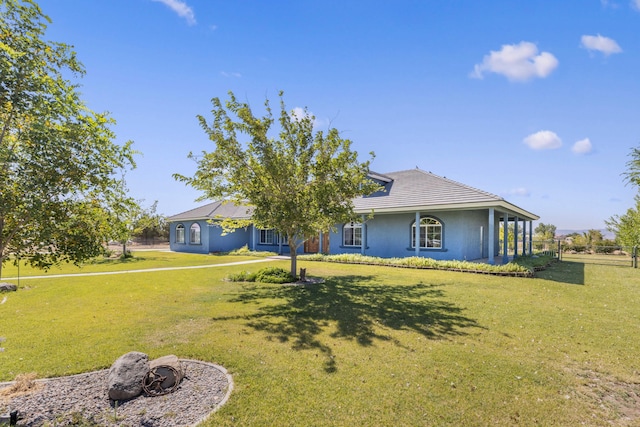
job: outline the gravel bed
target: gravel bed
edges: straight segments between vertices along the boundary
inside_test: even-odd
[[[119,402],[117,406],[108,398],[107,381],[108,370],[104,370],[73,376],[42,380],[40,388],[27,395],[17,396],[0,402],[0,414],[5,414],[12,410],[18,410],[24,418],[18,422],[18,426],[65,426],[69,425],[121,427],[169,427],[192,426],[200,423],[227,401],[233,387],[232,379],[222,367],[208,363],[190,360],[180,360],[186,375],[177,389],[172,393],[161,396],[150,397],[143,395],[127,401]],[[0,388],[8,387],[11,383],[2,383]]]

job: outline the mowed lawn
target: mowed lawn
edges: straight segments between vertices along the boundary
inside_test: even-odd
[[[19,373],[37,372],[39,377],[61,376],[109,367],[118,356],[130,351],[142,351],[153,357],[169,354],[221,364],[234,376],[235,388],[228,403],[202,425],[213,426],[496,426],[640,425],[640,271],[630,268],[568,262],[557,263],[533,279],[509,278],[453,272],[302,262],[309,275],[324,277],[327,283],[306,287],[225,282],[227,274],[273,266],[288,268],[288,261],[273,261],[262,264],[116,275],[22,280],[20,292],[0,295],[0,336],[6,340],[0,343],[0,381],[12,380]],[[185,265],[177,253],[160,266]],[[211,263],[225,263],[242,258],[207,256]],[[139,253],[149,260],[167,253]]]

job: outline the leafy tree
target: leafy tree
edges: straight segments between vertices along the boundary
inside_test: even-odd
[[[624,246],[633,246],[640,245],[640,193],[635,198],[635,207],[629,208],[624,215],[614,215],[606,221],[607,229],[616,234],[616,242]],[[627,170],[622,174],[626,185],[630,184],[640,189],[640,147],[633,148],[629,154],[631,158],[626,164]]]
[[[157,200],[148,208],[142,208],[142,201],[136,201],[130,198],[126,198],[120,200],[116,207],[115,214],[117,221],[113,227],[112,238],[122,244],[122,257],[128,257],[127,245],[133,238],[142,236],[151,237],[160,234],[163,221],[161,215],[156,213],[157,205]]]
[[[70,45],[44,40],[45,31],[50,20],[33,1],[3,0],[0,4],[0,267],[11,255],[42,268],[64,261],[77,263],[99,254],[113,218],[109,206],[113,201],[123,197],[117,172],[134,165],[131,141],[122,146],[113,143],[114,134],[110,128],[114,122],[105,114],[98,114],[88,109],[79,97],[77,86],[67,78],[83,76],[84,70]]]
[[[168,231],[168,224],[164,216],[156,212],[158,201],[155,201],[149,208],[143,209],[140,216],[135,223],[135,232],[133,233],[133,237],[142,239],[146,242],[157,237],[168,239],[169,232]]]
[[[240,204],[247,204],[254,208],[251,221],[258,228],[274,230],[287,238],[291,254],[291,275],[296,276],[297,249],[303,241],[322,231],[326,232],[338,223],[359,220],[353,211],[352,198],[374,192],[379,187],[368,178],[369,161],[359,162],[350,140],[341,138],[338,130],[332,128],[325,132],[313,130],[315,118],[305,109],[303,114],[289,113],[286,109],[281,91],[280,95],[279,133],[274,138],[270,132],[275,121],[269,102],[265,101],[266,114],[262,117],[255,116],[249,104],[239,102],[231,91],[230,98],[224,105],[219,98],[213,98],[213,120],[208,123],[204,116],[199,116],[200,124],[216,146],[213,152],[203,152],[201,156],[189,155],[198,165],[195,175],[191,177],[175,174],[175,178],[203,192],[201,199],[225,200]],[[227,221],[222,224],[225,230],[248,226],[249,221]]]
[[[551,224],[539,223],[534,230],[535,235],[538,240],[554,240],[556,233],[556,226]]]
[[[621,245],[630,247],[640,245],[640,195],[635,196],[635,206],[628,209],[624,215],[613,215],[607,222],[606,220],[607,229],[615,234],[617,243]]]
[[[159,217],[156,213],[156,209],[159,201],[155,201],[151,206],[146,209],[142,207],[142,201],[136,201],[129,197],[126,197],[113,204],[113,212],[116,220],[111,229],[111,239],[118,241],[122,246],[122,258],[127,258],[130,254],[126,247],[134,237],[141,235],[144,231],[158,227],[160,221]]]
[[[640,188],[640,147],[632,148],[632,149],[628,156],[632,158],[626,163],[627,170],[622,174],[624,178],[625,183],[633,185]]]

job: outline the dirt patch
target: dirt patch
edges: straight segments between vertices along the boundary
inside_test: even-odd
[[[594,411],[602,415],[611,425],[620,426],[635,426],[640,425],[640,383],[623,381],[613,376],[591,370],[580,370],[579,372],[575,372],[581,383],[576,392],[576,398],[586,402]]]

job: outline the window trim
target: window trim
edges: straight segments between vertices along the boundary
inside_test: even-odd
[[[259,229],[259,235],[258,244],[263,245],[277,245],[278,243],[276,234],[275,229],[271,228],[269,229]],[[272,239],[267,239],[268,236],[272,237],[270,238]]]
[[[202,227],[196,222],[194,222],[189,228],[189,244],[192,245],[201,245],[202,243]]]
[[[363,230],[362,223],[355,222],[351,222],[343,225],[342,234],[342,241],[343,247],[362,247],[363,235]],[[351,242],[347,242],[347,230],[351,230]],[[355,235],[357,234],[356,230],[359,230],[359,236]]]
[[[433,216],[427,215],[420,217],[420,243],[424,240],[425,246],[420,245],[419,250],[444,250],[444,223],[439,219]],[[415,235],[415,230],[416,222],[415,220],[411,223],[410,232],[411,233],[410,240],[410,248],[414,249],[416,248]],[[428,246],[430,242],[439,241],[439,246]],[[434,223],[423,223],[423,221],[433,221]],[[435,229],[439,228],[439,231],[429,230],[430,228]],[[424,227],[424,238],[422,230]],[[432,238],[428,239],[431,234]],[[439,239],[433,238],[437,236]]]
[[[185,244],[186,243],[185,238],[185,229],[184,224],[180,223],[179,222],[176,226],[175,231],[175,243],[181,244]]]

